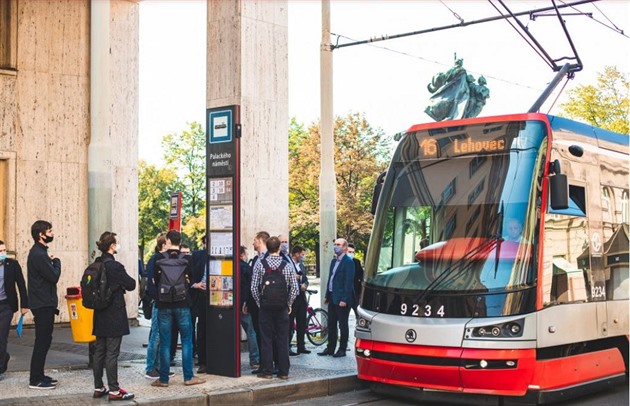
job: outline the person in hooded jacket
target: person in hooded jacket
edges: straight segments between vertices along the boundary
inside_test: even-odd
[[[114,255],[120,245],[120,241],[115,233],[107,231],[100,236],[97,246],[102,253],[99,260],[104,261],[108,285],[112,293],[110,305],[104,309],[94,310],[93,327],[93,334],[96,338],[93,363],[94,389],[93,398],[99,398],[107,395],[110,400],[130,400],[134,398],[133,394],[126,391],[119,386],[118,377],[118,360],[123,335],[130,335],[127,312],[124,296],[125,292],[135,290],[136,280],[129,275],[122,264],[114,259]],[[109,390],[103,385],[103,369],[105,367]]]

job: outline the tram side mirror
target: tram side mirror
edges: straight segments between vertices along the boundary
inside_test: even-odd
[[[560,164],[559,160],[556,160],[550,164],[549,172],[555,174],[550,176],[550,205],[553,210],[563,210],[569,208],[568,200],[569,196],[568,180],[567,176],[561,173]]]
[[[384,171],[379,176],[376,181],[373,192],[371,206],[371,215],[375,215],[378,202],[382,189],[386,173],[388,172]]]

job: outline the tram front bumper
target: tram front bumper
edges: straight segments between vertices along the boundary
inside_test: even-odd
[[[535,349],[471,349],[395,344],[358,339],[356,343],[356,354],[359,379],[387,384],[418,388],[465,393],[471,393],[493,395],[522,396],[526,394],[534,372],[536,357]]]

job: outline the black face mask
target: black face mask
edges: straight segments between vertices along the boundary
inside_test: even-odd
[[[53,241],[54,237],[55,236],[50,236],[44,235],[43,238],[44,242],[48,244],[49,243]]]

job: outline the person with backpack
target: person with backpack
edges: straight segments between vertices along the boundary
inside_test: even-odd
[[[180,332],[182,348],[182,362],[185,386],[203,384],[205,380],[193,375],[192,322],[189,293],[192,277],[192,266],[190,257],[180,252],[181,234],[178,230],[170,230],[166,235],[166,245],[167,251],[163,254],[163,258],[156,260],[154,282],[157,289],[157,308],[159,324],[160,350],[160,363],[159,378],[150,384],[156,387],[169,387],[171,333],[173,325],[176,322]]]
[[[270,237],[266,243],[269,255],[256,261],[253,270],[251,289],[252,294],[259,308],[259,320],[262,345],[260,349],[261,363],[261,371],[257,376],[263,379],[273,379],[273,349],[275,348],[277,356],[278,377],[284,380],[288,379],[290,363],[289,358],[289,348],[287,340],[289,332],[289,316],[293,302],[298,295],[298,286],[292,267],[279,255],[280,241],[277,237]]]
[[[136,280],[128,274],[123,264],[115,260],[114,256],[121,245],[116,233],[106,231],[100,235],[97,247],[102,254],[95,261],[100,267],[100,280],[96,278],[91,278],[93,284],[98,281],[94,288],[101,291],[99,300],[107,302],[104,308],[95,308],[93,318],[93,329],[92,334],[96,337],[93,361],[94,388],[93,398],[100,398],[107,395],[110,401],[129,400],[134,399],[134,394],[128,392],[121,388],[118,381],[118,359],[123,336],[130,334],[127,311],[124,296],[126,291],[133,291],[136,287]],[[103,383],[103,367],[105,367],[109,389],[108,391]]]

